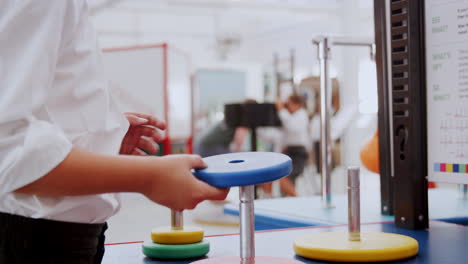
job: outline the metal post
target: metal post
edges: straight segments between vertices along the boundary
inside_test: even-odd
[[[279,57],[277,53],[274,53],[274,67],[276,86],[276,100],[279,100],[281,97],[281,91],[280,87],[281,79],[279,72]]]
[[[348,221],[349,241],[360,241],[360,190],[359,167],[348,167],[347,171],[348,175],[348,182],[347,186],[348,192]]]
[[[382,52],[385,53],[387,57],[386,62],[386,72],[382,74],[387,75],[387,86],[386,88],[388,92],[388,101],[387,101],[389,117],[388,125],[388,129],[389,147],[390,151],[389,155],[390,159],[390,175],[393,179],[395,176],[395,172],[394,149],[393,116],[393,98],[392,93],[393,89],[392,66],[392,32],[391,27],[392,23],[391,18],[391,1],[385,1],[385,30],[386,50]],[[393,200],[393,187],[390,189],[392,193],[389,197]],[[393,211],[393,207],[390,211],[394,212]],[[392,202],[392,208],[393,204]]]
[[[312,42],[318,46],[318,56],[320,63],[320,122],[321,126],[320,131],[320,142],[321,164],[322,192],[322,200],[324,207],[328,208],[333,207],[331,189],[331,151],[332,143],[330,133],[331,103],[331,94],[332,90],[329,67],[329,61],[331,58],[331,47],[335,45],[340,46],[366,46],[370,48],[371,59],[374,59],[375,49],[374,41],[367,39],[343,37],[333,37],[333,38],[322,36]]]
[[[321,172],[322,180],[322,200],[324,207],[333,207],[332,203],[330,171],[331,157],[331,148],[330,123],[331,94],[329,65],[330,53],[329,38],[325,37],[315,43],[318,44],[318,53],[320,64],[320,121],[321,125],[320,134]]]
[[[334,207],[332,203],[331,186],[331,170],[330,166],[331,162],[331,151],[332,143],[330,133],[331,103],[331,96],[332,90],[330,76],[330,68],[331,48],[333,45],[340,46],[364,46],[370,48],[371,59],[374,59],[375,47],[373,40],[359,38],[337,37],[332,38],[323,36],[313,40],[313,43],[317,45],[320,64],[320,153],[321,159],[320,166],[320,170],[322,174],[322,201],[325,208]]]
[[[294,78],[295,76],[295,51],[296,50],[292,49],[290,51],[290,81],[293,91],[293,93],[297,93],[297,87],[296,87]]]
[[[240,203],[239,207],[240,217],[240,252],[242,264],[253,264],[255,260],[255,256],[254,221],[254,188],[253,184],[248,186],[241,186],[239,189],[239,193]]]
[[[180,212],[178,211],[171,210],[171,226],[172,230],[182,230],[183,228],[183,213],[181,210]]]
[[[256,129],[255,127],[251,127],[250,129],[251,133],[251,151],[253,152],[257,151],[257,138]]]
[[[256,129],[255,127],[251,127],[250,129],[251,133],[250,141],[251,145],[250,151],[255,152],[257,151],[257,138]],[[256,199],[258,198],[257,193],[257,186],[255,186],[254,189],[254,199]]]

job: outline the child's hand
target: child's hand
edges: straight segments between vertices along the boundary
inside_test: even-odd
[[[284,109],[285,105],[280,99],[277,99],[275,103],[275,108],[276,106],[277,111],[282,111],[280,110]]]
[[[199,169],[207,167],[205,163],[199,155],[169,155],[162,157],[155,158],[158,160],[148,159],[148,162],[151,162],[155,172],[159,175],[152,178],[153,182],[144,193],[147,197],[157,203],[168,207],[174,210],[179,211],[186,209],[193,209],[199,203],[205,200],[224,200],[230,189],[220,189],[209,185],[197,179],[191,172],[192,169]]]
[[[121,147],[119,153],[127,155],[147,155],[146,152],[151,154],[155,154],[160,150],[156,142],[160,142],[164,137],[159,130],[164,130],[166,126],[165,122],[154,117],[150,115],[143,114],[137,113],[125,113],[125,115],[130,124],[130,126],[122,142]]]

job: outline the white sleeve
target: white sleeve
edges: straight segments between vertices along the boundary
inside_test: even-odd
[[[282,123],[282,126],[286,128],[287,127],[289,126],[291,122],[292,116],[286,109],[283,109],[278,112],[278,116]]]
[[[309,134],[312,142],[319,141],[320,141],[320,118],[317,113],[316,115],[313,116],[312,120],[310,120],[309,127]]]
[[[357,111],[356,107],[347,106],[343,106],[340,111],[339,111],[332,117],[331,122],[331,137],[333,141],[334,141],[340,138],[345,134],[346,130],[350,125],[353,120],[354,120],[357,113]]]
[[[11,192],[40,178],[57,166],[67,155],[71,149],[71,144],[59,127],[41,118],[48,115],[43,106],[53,81],[55,66],[57,60],[62,30],[62,21],[67,1],[1,0],[0,8],[0,114],[0,194]]]
[[[282,123],[283,128],[285,131],[289,131],[295,133],[303,133],[306,129],[307,131],[308,123],[309,123],[306,112],[301,109],[300,112],[296,112],[294,115],[289,113],[287,110],[284,109],[279,112],[279,117]],[[304,126],[306,127],[304,130]]]

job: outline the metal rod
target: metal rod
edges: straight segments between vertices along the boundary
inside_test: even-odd
[[[331,152],[332,144],[330,132],[331,104],[331,95],[332,91],[329,67],[329,61],[331,58],[331,48],[333,45],[350,46],[366,46],[370,48],[371,59],[374,59],[375,51],[375,45],[373,40],[361,38],[335,37],[320,36],[312,41],[318,47],[318,56],[320,63],[320,142],[321,164],[322,194],[322,198],[323,206],[327,208],[334,207],[332,203],[331,184],[331,170],[330,166],[331,162]]]
[[[370,56],[371,60],[375,62],[376,58],[376,45],[374,44],[373,43],[370,49]]]
[[[348,182],[347,186],[348,192],[348,221],[349,241],[360,241],[360,188],[359,167],[348,167],[347,171],[348,175]]]
[[[251,140],[251,151],[255,152],[256,150],[257,152],[257,138],[256,129],[255,127],[251,127],[250,129],[251,133],[251,138],[250,136]]]
[[[281,78],[279,72],[279,57],[277,53],[274,53],[274,68],[276,84],[276,100],[279,100],[281,97],[281,91],[280,86]]]
[[[360,42],[358,41],[354,42],[350,41],[346,41],[340,42],[342,41],[335,41],[334,39],[333,44],[333,45],[340,46],[359,46],[368,47],[372,48],[372,44],[373,45],[375,44],[372,42]]]
[[[257,150],[257,135],[255,126],[250,128],[251,133],[250,140],[251,146],[250,150],[253,152],[256,152]],[[254,188],[254,199],[258,198],[257,196],[256,185]]]
[[[369,54],[372,61],[376,60],[375,59],[376,51],[376,47],[374,41],[369,39],[349,38],[333,38],[332,46],[347,46],[364,47],[368,47],[370,52]]]
[[[356,37],[338,36],[329,37],[329,38],[331,42],[330,45],[337,45],[356,46],[370,46],[374,44],[374,40],[373,38],[363,37]]]
[[[347,46],[364,47],[368,47],[370,50],[370,58],[375,61],[376,47],[373,39],[368,38],[350,37],[346,37],[342,36],[340,37],[327,37],[328,41],[328,45],[331,47],[334,46]],[[317,44],[324,38],[323,36],[318,38],[314,39],[314,43]]]
[[[329,39],[325,37],[319,41],[314,43],[318,44],[318,52],[320,64],[320,122],[321,126],[320,133],[320,142],[321,164],[322,188],[322,200],[324,207],[333,207],[332,203],[330,171],[331,157],[331,148],[330,123],[331,94],[329,65],[330,53]]]
[[[171,210],[171,226],[172,230],[182,230],[183,228],[183,211],[177,211]]]
[[[240,202],[239,206],[240,218],[240,254],[242,263],[253,263],[255,257],[254,220],[254,185],[248,186],[241,186],[239,189],[239,194]]]
[[[335,46],[347,46],[364,47],[368,47],[369,49],[369,54],[372,61],[375,61],[376,49],[374,42],[338,42],[334,41],[333,44]]]
[[[390,1],[385,1],[385,16],[386,50],[384,51],[386,56],[386,66],[387,84],[386,91],[384,91],[388,93],[388,111],[389,115],[388,122],[388,134],[390,142],[389,147],[390,151],[389,155],[390,159],[390,174],[392,178],[395,176],[394,146],[393,120],[393,97],[392,93],[393,89],[392,76],[392,49],[391,20],[391,7]]]
[[[290,79],[291,85],[293,89],[293,92],[296,93],[298,92],[296,87],[294,78],[295,76],[295,51],[296,50],[292,49],[290,51]]]

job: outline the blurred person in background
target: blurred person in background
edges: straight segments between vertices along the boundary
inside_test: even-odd
[[[200,156],[205,157],[222,154],[233,152],[238,152],[242,151],[244,140],[248,134],[248,127],[240,127],[236,128],[227,126],[226,122],[223,120],[221,120],[212,127],[208,129],[202,134],[200,138],[195,144],[195,153],[199,154]]]
[[[304,106],[304,97],[293,93],[283,104],[281,101],[277,101],[276,105],[279,117],[282,123],[283,137],[283,153],[289,156],[292,160],[293,170],[289,176],[281,179],[280,182],[281,191],[288,196],[297,196],[295,185],[295,181],[300,174],[301,176],[308,159],[308,148],[310,143],[309,130],[309,121],[308,114]]]

